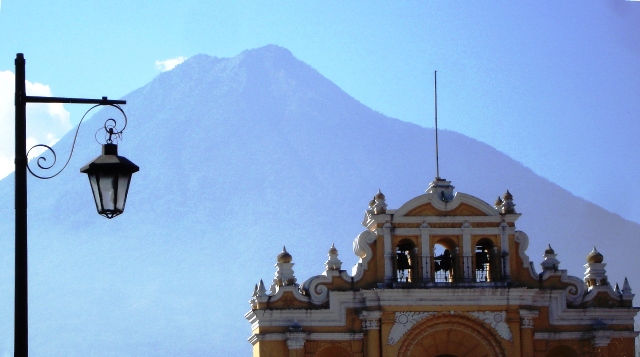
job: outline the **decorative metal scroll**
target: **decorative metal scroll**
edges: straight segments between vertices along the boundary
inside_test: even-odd
[[[107,119],[102,127],[96,133],[96,135],[104,129],[105,137],[104,141],[111,144],[115,138],[120,139],[127,125],[127,116],[121,107],[116,104],[105,104],[115,108],[124,116],[124,126],[120,129],[117,128],[117,121],[112,118]],[[44,170],[51,170],[56,163],[57,156],[54,150],[49,146],[45,144],[38,144],[31,147],[27,152],[27,157],[29,157],[29,153],[36,148],[44,148],[46,151],[37,158],[36,163],[39,169]],[[77,126],[73,140],[70,154],[62,168],[54,174],[49,176],[44,176],[36,174],[27,163],[27,169],[32,175],[40,179],[49,179],[57,176],[66,168],[72,157],[80,127],[80,126],[88,113],[97,107],[102,106],[106,106],[103,104],[96,104],[85,112]],[[52,158],[52,162],[49,164],[46,157],[42,155],[48,151],[51,152]],[[96,136],[96,141],[99,141]]]

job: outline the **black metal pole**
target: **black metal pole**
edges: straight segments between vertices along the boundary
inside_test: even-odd
[[[126,104],[125,100],[110,100],[106,97],[97,99],[26,96],[25,60],[23,53],[17,53],[15,63],[15,296],[14,319],[14,357],[28,357],[28,315],[27,252],[27,165],[26,134],[26,104],[30,102],[37,103],[63,103],[108,105],[115,104]]]
[[[25,63],[24,55],[20,53],[16,55],[15,66],[15,185],[15,300],[14,323],[14,357],[28,357],[28,296],[27,273],[27,177],[26,136],[26,112]]]

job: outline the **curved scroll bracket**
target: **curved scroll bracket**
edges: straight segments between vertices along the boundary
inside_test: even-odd
[[[57,176],[66,168],[72,157],[80,127],[87,114],[97,107],[104,106],[110,106],[115,108],[121,113],[124,118],[124,126],[119,130],[115,119],[111,118],[107,119],[102,127],[95,134],[96,141],[100,142],[96,136],[104,129],[105,136],[104,141],[107,143],[113,143],[114,140],[118,140],[122,138],[122,134],[127,126],[127,117],[123,109],[117,104],[96,104],[85,112],[77,126],[71,148],[70,154],[65,163],[60,170],[53,174],[48,176],[36,174],[32,169],[29,162],[27,162],[27,169],[31,175],[40,179],[50,179]],[[39,169],[44,171],[53,169],[57,161],[57,156],[55,151],[50,146],[43,144],[38,144],[31,147],[27,152],[27,157],[29,157],[29,153],[36,148],[43,148],[45,151],[37,158],[36,163]],[[51,163],[49,163],[47,157],[45,156],[47,152],[50,152]]]

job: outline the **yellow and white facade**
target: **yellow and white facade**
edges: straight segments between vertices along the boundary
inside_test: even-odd
[[[634,356],[634,318],[638,310],[632,306],[633,295],[626,279],[622,289],[612,287],[607,280],[603,256],[594,249],[588,256],[584,279],[568,275],[559,265],[555,252],[549,247],[544,253],[541,272],[537,272],[526,253],[529,239],[525,233],[516,230],[515,223],[521,214],[516,213],[512,195],[508,192],[492,206],[468,194],[456,193],[449,181],[437,178],[424,194],[409,201],[396,210],[387,209],[384,196],[380,191],[370,203],[362,224],[367,228],[353,241],[354,253],[361,258],[350,273],[343,270],[336,250],[332,245],[323,273],[299,284],[294,275],[292,257],[285,249],[277,256],[276,275],[269,289],[260,281],[250,301],[251,309],[245,316],[252,326],[253,357],[356,357],[405,357],[540,356]]]

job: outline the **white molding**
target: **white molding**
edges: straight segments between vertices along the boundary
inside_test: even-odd
[[[600,292],[604,292],[608,294],[611,298],[615,300],[619,300],[621,296],[617,294],[610,285],[597,285],[590,288],[584,297],[583,302],[588,302],[594,299],[596,295]]]
[[[396,210],[395,215],[396,217],[405,216],[410,211],[415,208],[425,204],[430,203],[437,209],[443,211],[449,211],[457,208],[460,204],[465,203],[470,205],[479,210],[488,216],[500,217],[499,213],[495,208],[478,198],[465,193],[457,192],[451,201],[442,201],[438,195],[434,193],[429,193],[418,196],[405,203],[401,207]]]
[[[471,236],[483,236],[487,235],[496,236],[501,234],[500,227],[484,227],[480,228],[476,227],[474,228],[468,228],[467,230]],[[463,236],[463,228],[458,227],[456,228],[430,228],[430,235],[456,235]],[[421,236],[421,227],[416,227],[414,228],[394,228],[394,236]],[[402,223],[395,220],[394,219],[393,223]],[[474,217],[466,217],[471,219]]]
[[[304,340],[309,341],[343,341],[364,340],[364,333],[309,333],[301,332],[305,335]],[[254,346],[257,342],[264,341],[284,341],[288,339],[287,332],[283,333],[276,333],[254,334],[247,339]]]
[[[296,321],[303,326],[346,326],[346,312],[348,308],[359,309],[384,309],[388,311],[395,307],[411,306],[418,311],[434,311],[434,308],[440,307],[452,310],[463,310],[470,306],[491,308],[497,306],[549,306],[549,324],[554,325],[593,325],[595,321],[600,320],[607,325],[632,325],[639,308],[587,308],[571,309],[567,307],[566,291],[558,291],[521,288],[499,288],[483,289],[475,288],[441,289],[378,289],[358,291],[332,291],[329,295],[329,309],[251,310],[244,316],[252,325],[252,330],[265,326],[290,326]]]
[[[341,341],[364,340],[364,333],[311,333],[307,336],[306,340],[323,341],[331,340],[334,341]]]
[[[582,340],[589,339],[593,338],[593,334],[592,330],[587,332],[534,332],[534,340]],[[611,338],[633,338],[637,337],[640,333],[640,331],[614,331],[606,330],[611,333]]]

